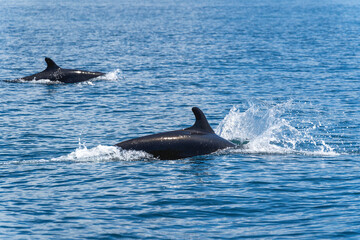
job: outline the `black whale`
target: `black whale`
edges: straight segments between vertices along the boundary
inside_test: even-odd
[[[53,60],[49,58],[45,58],[45,60],[47,64],[47,68],[43,71],[29,76],[23,77],[17,80],[33,81],[31,80],[35,80],[46,79],[53,81],[57,81],[65,83],[74,83],[81,82],[104,75],[104,73],[98,72],[92,72],[80,70],[70,69],[64,69],[59,67]]]
[[[221,149],[235,147],[236,145],[216,135],[207,120],[203,112],[198,107],[193,107],[192,110],[196,118],[195,124],[191,127],[181,130],[167,132],[136,138],[118,143],[116,146],[126,150],[135,150],[144,151],[153,155],[153,156],[162,160],[171,160],[185,158],[200,155],[209,154]]]

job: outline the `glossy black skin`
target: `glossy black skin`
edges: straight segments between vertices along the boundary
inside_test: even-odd
[[[208,123],[206,117],[199,108],[194,107],[193,110],[196,118],[196,122],[192,127],[181,130],[166,132],[137,138],[118,143],[116,146],[126,150],[133,150],[144,151],[162,160],[171,160],[209,154],[221,149],[236,147],[236,145],[216,135]]]
[[[92,72],[80,70],[70,69],[64,69],[59,67],[54,61],[49,58],[45,58],[46,64],[47,62],[47,67],[44,71],[28,76],[19,79],[21,80],[32,81],[34,80],[47,79],[48,79],[52,81],[57,81],[65,83],[74,83],[81,82],[104,75],[104,73],[98,72]]]

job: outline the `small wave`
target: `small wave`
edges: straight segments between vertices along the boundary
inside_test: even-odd
[[[250,102],[246,111],[241,112],[239,107],[234,106],[216,129],[215,132],[222,137],[234,142],[246,142],[242,148],[235,149],[231,152],[236,152],[254,154],[295,154],[310,155],[333,156],[339,155],[332,147],[325,143],[324,139],[315,139],[310,133],[316,129],[316,125],[312,125],[296,127],[296,123],[291,122],[284,117],[288,110],[293,106],[291,101],[273,106],[262,103],[254,103]]]

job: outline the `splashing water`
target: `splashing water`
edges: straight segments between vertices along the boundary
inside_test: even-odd
[[[239,144],[244,144],[244,148],[234,150],[244,153],[275,154],[294,154],[317,155],[338,155],[333,148],[326,144],[324,140],[320,139],[314,139],[311,133],[317,129],[317,125],[313,123],[304,127],[302,123],[291,122],[285,118],[285,114],[293,105],[291,101],[273,106],[262,103],[255,103],[249,102],[249,107],[245,112],[241,112],[239,107],[234,106],[216,129],[216,133],[220,136]],[[301,126],[295,127],[293,127],[299,125]]]
[[[152,158],[152,155],[142,151],[127,150],[123,150],[117,147],[113,146],[107,146],[99,145],[96,147],[89,149],[86,147],[85,142],[81,142],[81,139],[79,139],[79,147],[73,152],[65,156],[60,156],[62,157],[52,159],[51,161],[63,161],[86,162],[96,162],[119,161],[134,161],[144,159],[148,159]]]
[[[97,78],[96,79],[106,80],[111,81],[124,80],[125,78],[122,71],[120,69],[116,69],[116,70],[109,72],[104,75]]]
[[[142,151],[128,150],[124,150],[114,146],[107,146],[99,145],[93,148],[88,149],[85,144],[85,142],[81,142],[79,138],[79,147],[69,154],[55,158],[50,159],[30,160],[0,162],[0,165],[19,164],[40,164],[44,163],[65,162],[75,162],[79,163],[92,162],[101,162],[124,161],[135,161],[142,160],[155,159],[152,155]]]

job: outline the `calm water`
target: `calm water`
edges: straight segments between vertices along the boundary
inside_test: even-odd
[[[249,238],[272,239],[360,239],[360,5],[358,1],[338,0],[316,3],[312,1],[169,1],[62,1],[55,4],[50,1],[0,1],[0,220],[0,239],[115,239],[119,238],[158,239],[227,239]],[[201,107],[217,134],[236,143],[248,141],[243,149],[222,151],[214,154],[175,161],[157,161],[141,152],[120,151],[112,146],[120,141],[143,135],[189,127],[194,121],[192,106]],[[39,72],[45,68],[44,56],[51,57],[61,67],[107,72],[103,79],[77,84],[50,84],[46,81],[22,83],[5,81]]]

